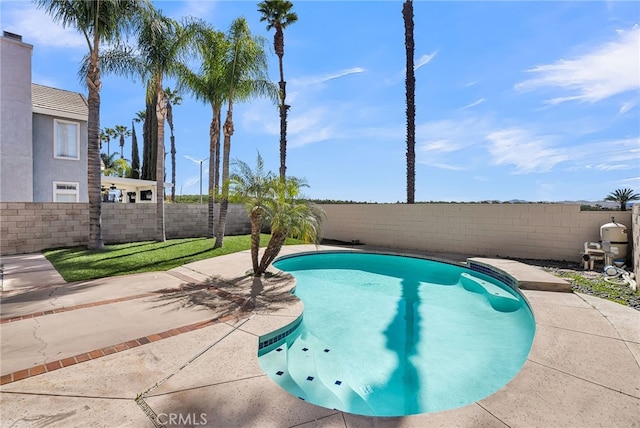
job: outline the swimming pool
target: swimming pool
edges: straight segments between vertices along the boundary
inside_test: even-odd
[[[508,383],[521,369],[530,350],[535,330],[533,315],[521,294],[492,277],[460,266],[418,258],[359,252],[319,252],[280,258],[274,266],[293,275],[297,280],[294,294],[304,302],[304,314],[292,324],[260,339],[259,362],[266,374],[291,394],[314,404],[356,414],[376,416],[399,416],[439,411],[460,407],[487,397]]]

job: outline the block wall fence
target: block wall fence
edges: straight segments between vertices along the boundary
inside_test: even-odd
[[[567,260],[578,261],[585,242],[596,242],[600,240],[600,226],[610,222],[612,216],[627,227],[630,245],[632,232],[631,211],[580,211],[580,205],[558,204],[336,204],[322,205],[327,217],[323,224],[323,238],[350,241],[357,240],[365,244],[401,249],[460,254],[471,256],[525,258],[544,260]],[[635,223],[636,233],[639,226]]]
[[[611,221],[612,216],[627,227],[629,238],[629,249],[640,248],[640,206],[636,205],[633,212],[605,211],[580,211],[579,205],[554,204],[321,204],[327,215],[322,225],[324,238],[350,242],[356,240],[366,244],[400,249],[459,254],[470,256],[505,257],[578,261],[585,242],[599,240],[600,226]],[[0,203],[0,255],[36,252],[49,248],[86,245],[88,234],[88,204],[48,203]],[[102,204],[103,236],[105,243],[133,242],[153,239],[155,228],[155,204]],[[195,204],[165,204],[166,235],[168,239],[206,236],[207,206]],[[250,234],[250,223],[242,204],[229,205],[226,235]],[[638,251],[635,251],[634,264],[638,270]]]
[[[38,252],[48,248],[82,246],[87,245],[89,225],[89,211],[87,203],[34,203],[10,202],[0,204],[0,255],[6,255]],[[106,244],[110,244],[153,240],[155,236],[156,204],[106,204],[102,205],[102,223],[103,239]],[[207,205],[190,204],[165,204],[165,232],[167,239],[197,237],[206,236],[208,209]],[[226,235],[250,234],[250,222],[242,204],[229,204],[226,225]],[[219,205],[215,205],[216,217],[219,211]]]

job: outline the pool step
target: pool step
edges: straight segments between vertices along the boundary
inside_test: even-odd
[[[358,414],[374,414],[373,410],[362,396],[356,392],[346,379],[342,366],[337,355],[322,341],[317,337],[308,332],[302,336],[306,347],[313,352],[316,369],[319,378],[327,389],[340,400],[341,406],[336,409]]]
[[[259,364],[268,375],[272,379],[291,394],[304,399],[306,394],[300,387],[290,374],[288,367],[288,346],[284,342],[281,346],[259,357]]]
[[[316,403],[325,407],[340,410],[345,406],[340,399],[326,386],[317,370],[316,358],[322,358],[318,354],[318,343],[313,340],[307,340],[309,336],[304,334],[292,344],[287,353],[287,367],[292,377],[304,392],[302,398],[313,403]]]
[[[460,283],[466,290],[485,295],[493,308],[501,312],[513,312],[520,308],[522,305],[521,301],[515,296],[506,290],[497,285],[476,277],[465,272],[460,274]]]

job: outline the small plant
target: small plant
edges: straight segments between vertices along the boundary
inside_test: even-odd
[[[557,276],[568,280],[572,285],[573,290],[577,292],[591,295],[605,299],[640,310],[640,291],[634,291],[626,284],[621,283],[619,284],[605,281],[603,275],[596,278],[587,278],[579,273],[567,272],[554,273]]]
[[[633,189],[627,188],[623,189],[618,189],[608,195],[605,199],[607,201],[611,201],[620,203],[620,211],[626,211],[628,201],[640,200],[640,194],[634,193]]]

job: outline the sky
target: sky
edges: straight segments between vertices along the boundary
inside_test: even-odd
[[[494,200],[560,201],[601,200],[615,189],[630,188],[640,193],[640,1],[566,1],[414,1],[414,5],[416,101],[416,163],[415,200],[464,202]],[[303,190],[308,198],[381,203],[406,202],[406,123],[404,26],[401,1],[293,1],[298,21],[285,29],[284,74],[287,82],[288,124],[287,174],[307,180],[309,187]],[[77,76],[80,60],[88,50],[85,39],[73,29],[63,29],[29,1],[0,1],[1,29],[22,35],[24,42],[33,45],[32,82],[87,94]],[[233,105],[235,129],[230,156],[254,166],[259,152],[268,170],[279,173],[279,119],[277,106],[263,98]],[[177,151],[176,194],[200,194],[200,160],[208,158],[211,108],[183,92],[183,103],[173,109]],[[267,38],[269,74],[275,83],[279,80],[277,57],[273,51],[273,31],[268,32],[257,11],[257,1],[190,1],[154,1],[155,6],[174,19],[196,15],[225,32],[236,17],[245,16],[253,34]],[[127,126],[144,105],[144,82],[105,74],[101,94],[101,127]],[[203,161],[203,190],[207,192],[208,163]],[[130,138],[124,146],[125,158],[131,158]],[[139,123],[136,128],[140,146],[143,133]],[[118,144],[111,142],[111,152],[119,151]],[[168,79],[164,86],[175,87],[175,81]]]

